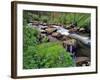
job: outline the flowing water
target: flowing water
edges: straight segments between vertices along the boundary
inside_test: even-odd
[[[90,57],[90,51],[91,41],[89,37],[80,35],[76,33],[69,33],[69,30],[62,27],[62,26],[58,26],[54,25],[52,26],[58,30],[56,31],[62,35],[69,36],[75,39],[76,41],[77,39],[77,45],[78,43],[77,47],[79,47],[75,50],[77,50],[76,55],[75,52],[73,53],[73,46],[68,47],[70,48],[69,51],[69,52],[73,54],[73,60],[74,62],[76,58],[76,56],[81,56],[79,55],[83,56],[91,58]],[[45,28],[49,26],[37,25],[39,26],[34,25],[34,27],[38,28],[38,30],[42,31],[42,28]]]

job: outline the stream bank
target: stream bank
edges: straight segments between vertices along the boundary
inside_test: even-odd
[[[70,54],[75,62],[75,65],[78,66],[85,66],[83,65],[88,66],[90,65],[90,46],[91,42],[90,38],[86,36],[82,36],[74,32],[75,33],[70,32],[70,29],[66,29],[62,26],[54,25],[43,25],[39,24],[39,25],[32,24],[31,27],[36,28],[40,31],[41,35],[40,34],[41,38],[45,38],[49,39],[47,40],[51,42],[55,42],[57,41],[61,43],[62,45],[66,50],[67,51],[71,53],[72,54]],[[29,23],[28,25],[30,25]]]

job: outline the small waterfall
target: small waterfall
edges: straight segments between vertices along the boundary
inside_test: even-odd
[[[74,62],[74,66],[76,66],[76,55],[75,57],[76,50],[74,45],[68,45],[67,48],[68,46],[67,51],[71,53],[72,58]]]
[[[70,45],[70,52],[73,53],[73,47],[74,46]]]

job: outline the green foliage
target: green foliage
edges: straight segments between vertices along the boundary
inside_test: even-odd
[[[77,23],[77,26],[80,27],[86,27],[84,26],[90,27],[89,23],[90,25],[90,14],[82,13],[69,13],[71,14],[67,14],[66,19],[67,17],[67,23]]]
[[[60,14],[59,21],[60,23],[64,25],[68,24],[67,23],[67,15],[63,13],[62,14],[61,16]]]
[[[23,68],[27,69],[36,68],[38,67],[38,64],[35,58],[36,58],[35,53],[36,55],[36,45],[40,44],[39,43],[39,42],[38,38],[40,33],[39,32],[37,29],[27,26],[24,26],[23,31],[23,38],[24,42],[23,43]]]
[[[38,68],[38,63],[36,55],[35,57],[36,53],[36,49],[35,46],[28,46],[27,50],[24,51],[23,58],[23,68],[26,69]]]
[[[40,19],[39,20],[39,15],[33,14],[32,13],[32,17],[33,21],[39,21]]]
[[[35,11],[32,13],[33,12],[24,11],[23,15],[24,19],[24,24],[29,23],[27,22],[31,22],[35,20],[36,21],[40,21],[46,23],[57,24],[68,25],[70,23],[77,23],[77,26],[80,27],[87,27],[85,26],[90,27],[90,21],[91,17],[90,19],[91,15],[87,13],[72,13],[58,12],[44,12],[42,11],[38,12],[40,11]],[[39,14],[36,14],[37,13]]]
[[[24,30],[23,28],[24,32],[23,30],[24,35],[23,40],[24,38],[23,53],[23,68],[26,69],[41,68],[45,68],[60,67],[66,67],[73,66],[73,61],[68,52],[66,52],[66,50],[62,47],[60,43],[54,42],[56,43],[51,42],[43,43],[40,44],[38,39],[39,35],[38,37],[39,33],[38,30],[35,29],[27,26],[24,26]]]
[[[23,31],[23,39],[24,43],[23,44],[24,50],[27,50],[28,46],[34,46],[38,44],[39,40],[38,41],[39,31],[37,29],[29,27],[30,26],[24,26]]]
[[[30,22],[32,22],[33,18],[32,19],[33,15],[31,12],[23,11],[23,24],[26,25]]]
[[[49,17],[47,16],[41,16],[41,21],[44,21],[42,22],[47,23],[49,19]]]
[[[26,25],[31,22],[35,21],[39,21],[39,15],[35,14],[34,14],[31,12],[27,11],[23,11],[23,25]]]
[[[71,58],[69,53],[67,52],[66,51],[61,45],[62,44],[56,43],[58,42],[52,43],[54,42],[50,42],[48,43],[44,43],[37,46],[37,51],[38,53],[37,54],[40,58],[40,67],[46,68],[57,67],[66,67],[73,66],[73,62],[72,58]]]
[[[41,39],[41,43],[45,43],[49,41],[47,40],[49,40],[47,36],[46,36]]]
[[[38,12],[36,11],[32,12],[28,11],[24,11],[23,14],[23,25],[24,23],[23,32],[23,68],[25,69],[42,68],[46,68],[61,67],[65,67],[74,66],[74,63],[69,53],[62,47],[60,43],[56,42],[55,43],[53,42],[48,42],[48,38],[46,36],[40,40],[40,32],[36,29],[29,26],[25,26],[29,23],[35,21],[40,21],[44,23],[49,23],[53,24],[51,23],[57,24],[66,25],[70,23],[77,23],[77,26],[80,27],[90,27],[90,18],[91,20],[90,14],[84,13],[69,13],[53,12],[55,13],[51,12]],[[39,14],[36,14],[37,13]]]
[[[69,53],[67,52],[66,51],[59,43],[55,43],[49,42],[50,43],[45,43],[38,45],[34,47],[35,46],[29,46],[27,50],[26,52],[25,50],[24,57],[24,69],[41,68],[46,68],[61,67],[66,67],[73,66],[73,62],[72,58],[71,58]]]

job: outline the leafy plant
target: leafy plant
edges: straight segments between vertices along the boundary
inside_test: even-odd
[[[47,16],[41,16],[41,21],[44,21],[42,22],[47,23],[49,19],[49,17]]]
[[[39,42],[38,37],[40,33],[39,32],[37,29],[29,27],[30,26],[24,26],[23,29],[23,47],[24,53],[28,48],[30,46],[36,46]]]
[[[73,61],[70,55],[70,53],[66,52],[66,50],[62,47],[60,43],[56,42],[55,43],[53,42],[44,43],[40,44],[34,43],[36,42],[32,43],[31,41],[29,42],[28,42],[27,46],[28,47],[24,46],[24,51],[23,58],[24,56],[23,63],[24,66],[22,67],[25,69],[42,68],[46,68],[59,67],[65,67],[74,66],[73,63]],[[36,31],[28,29],[29,28],[24,28],[29,31],[26,31],[30,33],[33,35],[30,37],[30,35],[29,34],[25,34],[29,36],[26,36],[31,38],[27,39],[31,39],[32,36],[35,36],[35,37],[38,36],[34,33],[38,33]],[[34,32],[31,32],[32,31]],[[27,43],[27,40],[26,41]]]
[[[66,51],[62,46],[60,46],[62,45],[57,42],[53,43],[54,42],[50,42],[48,43],[44,43],[37,46],[37,53],[38,51],[37,56],[38,56],[40,61],[38,62],[40,62],[40,66],[38,67],[43,68],[59,67],[66,67],[73,66],[73,61],[69,53],[67,52]]]

